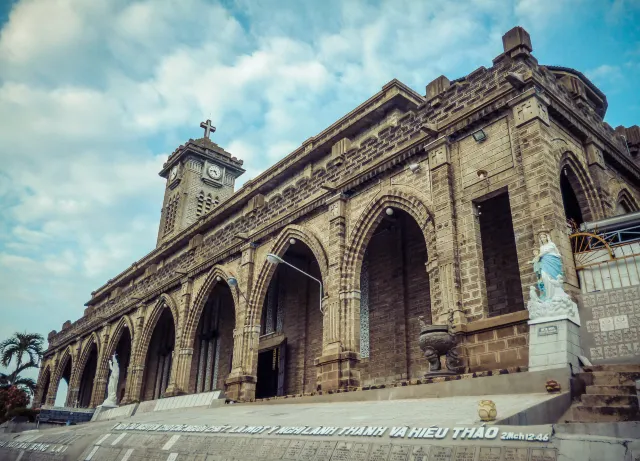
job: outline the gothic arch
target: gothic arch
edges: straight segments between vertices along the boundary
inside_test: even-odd
[[[298,225],[290,225],[283,229],[272,246],[270,253],[274,254],[280,257],[283,257],[290,245],[290,239],[296,239],[303,243],[310,249],[318,263],[323,283],[325,286],[328,279],[328,257],[323,245],[316,235],[310,230]],[[269,284],[276,270],[276,265],[270,263],[265,260],[262,264],[251,298],[249,305],[250,312],[247,320],[247,324],[254,325],[259,317],[262,307],[262,301],[266,294]]]
[[[360,280],[359,276],[366,247],[374,231],[384,216],[384,210],[388,207],[400,209],[404,211],[414,219],[422,231],[427,249],[428,258],[438,257],[435,242],[435,229],[433,219],[433,215],[425,203],[429,203],[424,197],[420,197],[413,192],[397,188],[383,190],[381,194],[368,205],[355,222],[349,236],[344,259],[341,269],[341,290],[360,290]]]
[[[619,193],[616,202],[616,206],[621,206],[630,212],[635,212],[640,209],[636,200],[627,188],[622,188]]]
[[[143,365],[146,358],[149,345],[156,325],[164,309],[169,307],[174,322],[176,338],[174,343],[179,344],[178,331],[179,331],[178,324],[179,318],[177,305],[174,300],[170,295],[164,293],[159,296],[159,298],[149,314],[146,317],[147,320],[139,333],[140,335],[138,346],[138,350],[135,356],[140,362],[139,365]]]
[[[33,407],[37,408],[46,403],[47,395],[50,387],[51,387],[53,378],[51,370],[51,364],[50,362],[43,366],[38,379],[37,386],[36,394],[33,400]]]
[[[88,337],[85,343],[82,348],[82,351],[76,361],[76,365],[73,369],[72,376],[72,381],[76,382],[80,380],[82,374],[87,362],[93,344],[96,345],[98,357],[100,357],[101,350],[99,337],[94,331]]]
[[[599,200],[597,191],[587,171],[575,153],[569,150],[562,150],[559,165],[559,170],[561,175],[566,174],[568,180],[579,202],[584,221],[591,221],[599,219],[604,216],[603,210]]]
[[[182,338],[182,347],[187,348],[193,347],[193,345],[200,318],[205,305],[210,294],[218,283],[227,284],[227,279],[231,276],[220,266],[216,265],[208,273],[202,286],[196,295],[193,302],[192,308],[189,312],[185,321]],[[229,287],[233,298],[234,307],[237,321],[238,290]],[[219,277],[222,281],[217,281]]]
[[[62,375],[68,363],[70,363],[72,372],[73,374],[73,358],[71,346],[69,344],[62,353],[55,369],[55,372],[51,380],[50,385],[49,395],[51,395],[53,401],[50,403],[53,405],[58,391],[60,380],[62,379]],[[70,375],[69,381],[71,381],[71,377]],[[67,396],[68,398],[68,391]]]
[[[123,315],[117,323],[112,333],[109,338],[108,344],[105,345],[104,353],[101,357],[104,364],[106,367],[108,358],[112,356],[117,346],[120,339],[125,328],[129,328],[128,329],[133,343],[134,338],[134,334],[133,325],[131,321],[127,315]]]

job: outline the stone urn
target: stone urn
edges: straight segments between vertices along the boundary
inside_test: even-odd
[[[420,317],[421,330],[419,338],[419,345],[430,365],[430,371],[424,375],[427,377],[454,375],[459,372],[460,364],[459,354],[456,352],[457,340],[455,334],[452,333],[449,325],[429,325],[424,322],[423,317]],[[442,370],[441,357],[445,356],[446,370]]]

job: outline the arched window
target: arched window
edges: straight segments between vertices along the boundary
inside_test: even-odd
[[[198,195],[196,211],[196,218],[209,213],[219,202],[218,196],[213,197],[211,193],[205,195],[205,191],[201,191]]]
[[[618,196],[615,213],[617,215],[621,215],[637,211],[637,207],[635,201],[628,191],[622,190]]]
[[[175,223],[177,212],[179,196],[177,193],[173,198],[170,199],[167,205],[165,216],[164,231],[165,234],[172,232],[175,226]]]

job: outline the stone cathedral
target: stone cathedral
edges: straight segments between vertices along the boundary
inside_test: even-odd
[[[610,127],[605,121],[607,96],[578,70],[537,63],[528,32],[518,26],[502,36],[504,51],[490,64],[453,81],[443,75],[427,84],[425,95],[395,80],[236,191],[233,184],[243,172],[243,162],[215,143],[211,121],[203,122],[204,136],[176,148],[159,173],[166,182],[156,248],[93,292],[82,317],[51,333],[39,374],[35,405],[53,405],[61,379],[68,383],[67,406],[95,407],[104,401],[109,374],[108,360],[115,354],[120,367],[117,401],[122,404],[217,390],[236,401],[352,390],[373,385],[387,385],[421,378],[429,367],[418,346],[421,316],[428,325],[449,324],[457,332],[458,353],[466,372],[528,367],[529,346],[527,296],[536,279],[531,261],[539,233],[548,233],[557,244],[566,268],[565,290],[572,294],[580,291],[568,234],[571,226],[640,210],[640,127]]]

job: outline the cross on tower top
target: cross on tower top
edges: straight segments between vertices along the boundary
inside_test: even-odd
[[[215,132],[216,128],[211,124],[211,120],[207,119],[206,122],[201,122],[200,127],[204,129],[204,138],[209,139],[210,134]]]

